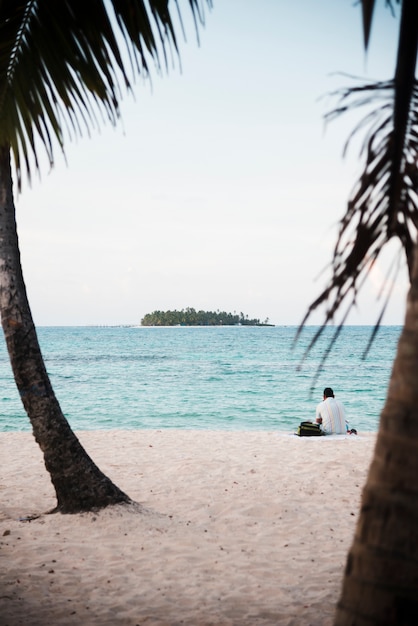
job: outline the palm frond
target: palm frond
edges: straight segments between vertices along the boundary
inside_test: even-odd
[[[375,0],[360,0],[362,7],[363,36],[364,40],[364,46],[367,51],[367,49],[369,44],[372,21],[375,3]],[[386,0],[386,6],[390,8],[393,14],[394,13],[392,4],[392,0]],[[394,0],[399,4],[401,0]]]
[[[364,46],[366,50],[368,47],[370,35],[372,20],[373,12],[374,10],[375,0],[362,0],[362,12],[363,28]]]
[[[354,108],[373,105],[377,100],[382,103],[362,119],[348,139],[348,145],[356,133],[368,126],[360,153],[364,159],[363,172],[350,196],[346,212],[341,222],[331,265],[331,279],[326,287],[309,307],[296,335],[296,342],[310,315],[321,306],[326,306],[323,325],[313,340],[310,347],[314,345],[325,326],[335,321],[335,317],[342,305],[348,301],[348,307],[343,319],[356,303],[358,294],[375,262],[388,242],[394,238],[398,239],[405,254],[410,274],[412,270],[414,245],[417,239],[418,219],[418,84],[415,79],[415,71],[418,47],[418,3],[414,0],[403,0],[395,78],[390,81],[351,87],[340,91],[338,106],[328,114],[328,119],[332,119]],[[387,299],[376,323],[379,327],[387,304]]]
[[[30,181],[33,158],[35,169],[39,169],[38,149],[43,146],[51,165],[54,160],[54,145],[64,146],[64,130],[70,131],[70,138],[91,130],[106,120],[115,125],[120,115],[119,106],[123,91],[131,89],[131,83],[137,75],[149,77],[151,61],[156,72],[168,69],[167,48],[178,57],[178,46],[170,4],[180,11],[176,0],[87,0],[3,0],[0,4],[0,146],[10,146],[14,159],[19,189],[22,181],[22,159]],[[187,0],[196,25],[205,21],[202,0]],[[206,0],[207,7],[211,8],[213,0]]]

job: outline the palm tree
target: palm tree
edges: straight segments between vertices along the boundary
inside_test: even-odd
[[[369,121],[370,125],[363,145],[365,157],[364,171],[349,200],[334,253],[331,279],[327,287],[311,305],[304,320],[320,305],[326,304],[325,322],[313,341],[318,339],[327,323],[333,320],[337,310],[348,301],[348,306],[334,334],[335,340],[372,264],[378,257],[384,245],[394,237],[398,239],[406,256],[411,281],[404,327],[399,342],[385,404],[381,414],[375,450],[362,496],[359,519],[347,560],[341,595],[335,617],[335,626],[374,626],[418,624],[418,543],[417,534],[418,512],[418,384],[418,263],[417,233],[418,221],[418,87],[415,77],[418,43],[418,1],[403,0],[402,4],[395,75],[391,81],[342,90],[340,105],[330,116],[338,115],[351,106],[370,105],[378,97],[382,98],[381,106],[369,113],[360,126]],[[362,0],[365,47],[368,43],[375,0]],[[375,329],[380,323],[385,307],[385,303]],[[393,2],[385,1],[393,9]]]
[[[151,60],[159,71],[161,54],[165,57],[167,47],[177,52],[177,43],[168,0],[148,0],[147,5],[141,0],[27,0],[7,0],[0,3],[0,306],[2,325],[16,385],[31,423],[35,439],[43,451],[46,468],[50,474],[57,498],[57,512],[71,513],[99,508],[112,504],[130,501],[129,497],[103,474],[84,450],[65,418],[54,393],[45,367],[29,305],[22,272],[15,216],[13,188],[12,156],[18,190],[22,183],[22,167],[30,180],[33,171],[39,170],[39,151],[44,149],[52,166],[56,147],[64,149],[64,132],[70,139],[98,126],[97,114],[115,124],[119,118],[120,82],[129,91],[128,67],[135,74],[148,75],[148,64]],[[188,0],[195,23],[202,20],[202,7],[199,0]]]

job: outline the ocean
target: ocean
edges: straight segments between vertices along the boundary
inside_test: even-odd
[[[294,346],[296,327],[288,326],[265,327],[233,326],[229,327],[39,327],[37,331],[48,372],[63,411],[73,430],[122,429],[192,429],[294,431],[301,420],[314,418],[316,404],[321,401],[323,388],[331,385],[337,398],[345,404],[350,425],[360,431],[376,431],[383,406],[401,327],[397,326],[382,326],[367,357],[361,358],[373,328],[369,326],[347,326],[342,331],[318,376],[317,371],[334,329],[329,328],[301,365],[302,354],[318,327],[306,327],[299,342]],[[3,336],[0,341],[0,431],[26,431],[31,429],[15,386]]]

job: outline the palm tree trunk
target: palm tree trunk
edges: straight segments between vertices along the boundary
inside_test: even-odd
[[[46,469],[50,474],[57,495],[57,506],[55,510],[66,514],[102,508],[111,504],[131,501],[128,497],[102,473],[87,454],[71,429],[62,412],[51,385],[42,356],[28,301],[21,268],[13,195],[9,148],[4,146],[0,148],[0,309],[3,330],[16,384],[25,409],[31,422],[34,436],[44,455]]]
[[[418,624],[418,453],[418,247],[413,254],[415,258],[410,290],[408,296],[405,323],[399,342],[385,404],[381,416],[374,456],[363,493],[359,519],[354,538],[347,560],[341,598],[338,604],[335,622],[335,626],[397,626]]]

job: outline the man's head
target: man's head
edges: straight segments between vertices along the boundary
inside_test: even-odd
[[[333,388],[328,387],[326,388],[325,388],[323,393],[324,399],[327,398],[332,397],[332,398],[334,397],[334,393],[332,389]]]

